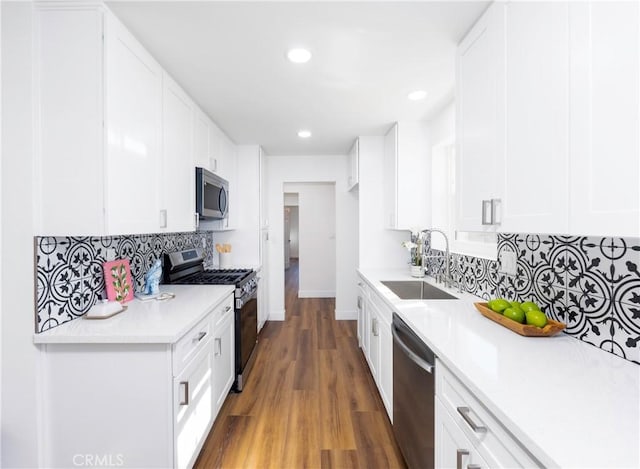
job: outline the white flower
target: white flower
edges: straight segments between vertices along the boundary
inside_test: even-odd
[[[400,244],[408,250],[414,249],[415,248],[419,246],[417,244],[410,241],[404,241]]]

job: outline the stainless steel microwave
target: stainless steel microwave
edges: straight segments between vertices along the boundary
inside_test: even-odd
[[[200,219],[225,219],[228,215],[229,190],[227,181],[219,176],[201,167],[196,167],[195,173],[196,183],[196,211]]]

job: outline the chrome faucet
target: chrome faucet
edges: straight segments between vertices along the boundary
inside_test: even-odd
[[[443,237],[445,241],[445,272],[444,281],[445,287],[450,288],[453,286],[454,281],[451,275],[450,264],[450,256],[449,243],[448,238],[445,232],[439,229],[432,228],[421,231],[430,236],[432,232],[440,233]],[[439,256],[428,256],[426,253],[426,243],[423,247],[422,257],[423,259],[423,266],[426,266],[426,259],[430,257],[441,257]],[[431,244],[429,242],[429,247]]]

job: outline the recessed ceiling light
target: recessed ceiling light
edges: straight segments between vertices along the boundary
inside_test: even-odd
[[[308,130],[299,130],[297,134],[300,138],[308,138],[311,136],[311,132]]]
[[[287,58],[293,63],[301,64],[309,61],[311,57],[311,53],[309,50],[302,48],[296,48],[290,49],[287,53]]]
[[[420,100],[425,99],[427,95],[426,91],[422,90],[417,90],[408,94],[408,99],[413,100]]]

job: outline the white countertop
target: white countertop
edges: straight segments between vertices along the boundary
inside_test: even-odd
[[[160,292],[170,292],[176,295],[173,299],[161,301],[151,300],[145,302],[135,299],[127,303],[127,310],[108,319],[91,319],[79,318],[44,332],[34,335],[34,343],[47,344],[68,343],[174,343],[199,322],[213,308],[234,291],[234,287],[229,285],[160,285]]]
[[[365,279],[425,342],[445,364],[507,428],[519,441],[547,467],[604,468],[640,467],[640,366],[562,333],[548,338],[533,338],[523,337],[484,317],[474,308],[473,301],[484,301],[465,293],[460,300],[400,301],[380,280],[412,280],[405,270],[359,270]]]

